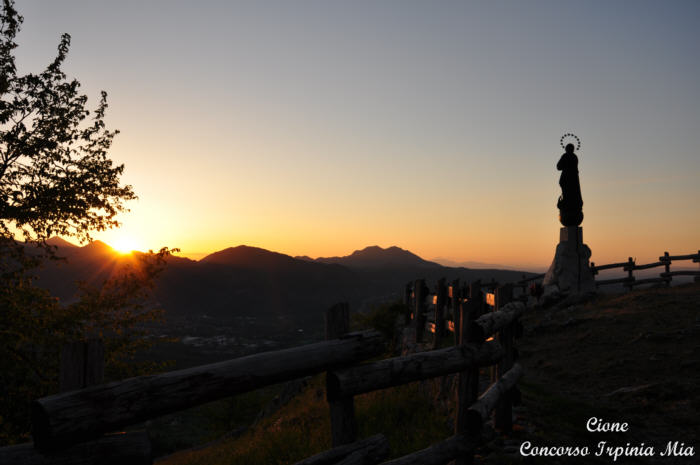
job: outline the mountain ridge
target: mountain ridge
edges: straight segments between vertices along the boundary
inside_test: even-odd
[[[356,250],[349,255],[344,256],[326,257],[315,258],[315,262],[340,264],[351,267],[368,267],[372,268],[385,267],[415,266],[436,267],[442,266],[436,263],[428,261],[409,251],[396,246],[392,246],[385,248],[375,245]]]
[[[477,270],[445,267],[396,246],[385,248],[370,246],[343,257],[323,257],[313,260],[306,257],[295,257],[257,247],[240,245],[216,251],[197,261],[175,256],[167,258],[168,264],[159,278],[154,291],[154,297],[165,310],[168,318],[197,318],[205,314],[220,321],[230,321],[242,315],[271,315],[279,322],[294,320],[318,326],[324,320],[320,316],[329,307],[339,302],[348,302],[352,308],[363,311],[378,303],[400,299],[406,283],[423,277],[430,286],[440,278],[459,279],[463,282],[486,281],[510,282],[522,279],[522,272],[506,270]],[[120,254],[104,243],[95,241],[83,247],[58,247],[57,255],[67,257],[59,263],[49,262],[39,272],[38,284],[66,302],[76,298],[77,287],[74,282],[81,280],[97,286],[135,256]]]

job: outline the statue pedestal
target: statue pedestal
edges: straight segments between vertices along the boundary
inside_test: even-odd
[[[560,241],[557,246],[554,259],[543,280],[543,286],[547,287],[556,285],[561,294],[583,294],[594,293],[596,289],[594,278],[589,267],[589,261],[591,254],[590,248],[582,241],[582,228],[577,226],[560,227]]]

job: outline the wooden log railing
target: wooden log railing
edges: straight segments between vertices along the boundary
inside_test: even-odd
[[[428,379],[462,371],[473,366],[481,367],[493,365],[503,357],[503,351],[498,342],[492,341],[480,346],[473,344],[456,346],[412,354],[378,361],[329,372],[329,381],[333,386],[338,396],[351,396],[421,380]]]
[[[83,442],[55,452],[41,451],[31,443],[27,443],[0,448],[0,464],[25,465],[46,465],[50,464],[67,465],[114,465],[126,463],[134,465],[152,464],[152,450],[149,436],[144,432],[110,434],[90,442]],[[69,342],[63,346],[60,354],[59,391],[65,392],[102,383],[104,371],[104,346],[101,340],[94,338],[86,340]]]
[[[83,465],[97,464],[116,465],[150,465],[152,461],[152,451],[150,442],[147,432],[132,432],[128,433],[110,434],[93,441],[79,443],[57,451],[41,451],[35,448],[32,443],[28,443],[0,448],[0,464],[15,465]]]
[[[484,422],[487,421],[490,414],[510,391],[514,388],[516,383],[523,373],[522,366],[516,363],[505,373],[486,391],[482,394],[476,402],[471,405],[467,411],[466,418],[467,431],[472,434],[476,434],[480,432],[483,427]],[[496,424],[499,420],[498,414],[496,417]],[[509,419],[508,423],[511,423]]]
[[[448,301],[445,305],[452,309],[452,320],[441,321],[437,305],[440,301],[442,279],[432,299],[428,298],[434,304],[434,323],[428,323],[422,331],[433,334],[433,348],[438,337],[438,327],[455,333],[455,346],[371,363],[333,372],[334,381],[338,386],[338,392],[355,395],[377,389],[452,373],[458,373],[457,412],[455,422],[455,436],[435,446],[387,463],[441,463],[454,458],[457,465],[473,463],[472,455],[480,430],[474,426],[475,420],[473,409],[483,413],[484,418],[479,417],[480,425],[495,410],[494,426],[503,431],[510,431],[512,427],[512,404],[518,398],[515,383],[522,374],[522,368],[516,363],[517,353],[513,341],[520,332],[519,318],[526,310],[525,302],[513,300],[513,285],[493,288],[493,282],[486,285],[476,282],[467,287],[461,286],[456,280],[447,288],[446,297]],[[479,367],[492,366],[494,386],[480,397],[478,393]],[[412,308],[417,308],[416,302],[410,301]],[[482,288],[493,292],[482,293]],[[471,441],[472,447],[464,446]],[[458,445],[455,438],[462,442]]]
[[[590,270],[595,277],[601,271],[618,269],[627,272],[627,276],[607,279],[596,279],[595,282],[597,287],[616,284],[622,284],[630,290],[637,285],[662,283],[670,286],[673,276],[692,276],[696,282],[700,282],[700,267],[698,271],[686,270],[670,271],[670,263],[689,260],[695,263],[700,263],[700,249],[697,254],[671,255],[667,252],[658,258],[659,261],[646,264],[637,264],[633,258],[629,256],[628,261],[601,265],[597,265],[593,262],[590,263]],[[546,274],[537,274],[530,276],[523,275],[523,279],[513,282],[507,283],[518,289],[521,289],[521,295],[516,299],[527,301],[527,288],[532,282],[541,281]],[[657,278],[635,278],[633,271],[651,269],[657,267],[665,267]],[[494,289],[503,285],[493,281],[482,285],[482,286],[490,291],[485,295],[493,294]]]
[[[87,371],[66,377],[62,383],[71,390],[39,399],[32,404],[32,431],[34,443],[0,449],[0,463],[101,463],[112,463],[151,463],[150,444],[144,433],[109,434],[126,426],[207,402],[293,379],[323,372],[327,373],[326,387],[331,419],[331,434],[335,448],[301,462],[305,464],[338,463],[376,463],[386,457],[386,438],[375,437],[358,441],[353,399],[355,395],[402,384],[457,373],[459,381],[455,435],[438,444],[400,459],[395,463],[407,463],[434,454],[451,457],[461,463],[471,463],[471,452],[480,439],[466,435],[472,430],[469,409],[478,402],[478,368],[513,359],[512,332],[503,332],[525,311],[522,303],[512,302],[483,315],[485,305],[480,283],[460,287],[458,281],[449,286],[441,279],[435,299],[435,322],[445,331],[451,330],[458,336],[457,345],[439,349],[439,331],[423,346],[433,350],[357,365],[383,352],[384,342],[380,334],[374,331],[349,333],[349,312],[346,304],[336,305],[326,313],[326,340],[315,344],[256,354],[222,362],[192,368],[91,386],[102,374],[101,366],[90,368],[86,361],[98,358],[91,352],[100,353],[100,345],[67,348],[63,358],[69,366],[81,367]],[[428,290],[423,280],[417,280],[413,291],[405,290],[404,298],[414,310],[410,323],[415,329],[416,340],[421,341],[427,335],[425,318]],[[499,369],[499,387],[489,394],[482,410],[509,402],[508,393],[519,373],[510,368],[506,373]],[[499,331],[498,340],[484,340]],[[91,454],[95,455],[95,461],[83,461]],[[447,319],[447,309],[451,309],[451,321]]]
[[[616,284],[622,284],[630,290],[639,285],[648,284],[655,284],[662,283],[669,286],[674,276],[694,276],[696,282],[700,282],[700,268],[698,271],[686,270],[671,271],[669,266],[674,262],[690,260],[695,263],[700,263],[700,249],[697,254],[677,255],[673,256],[664,251],[664,255],[659,257],[659,261],[646,264],[636,264],[635,258],[629,257],[627,262],[614,263],[603,265],[596,265],[591,261],[590,268],[593,275],[597,275],[600,271],[620,268],[628,273],[626,277],[599,280],[601,279],[596,279],[596,286],[600,286]],[[664,270],[659,275],[659,277],[638,279],[634,276],[633,271],[650,269],[663,266]]]
[[[370,331],[358,333],[350,333],[338,339],[287,349],[257,354],[222,362],[150,376],[137,377],[37,399],[32,406],[32,431],[35,447],[45,450],[55,450],[80,442],[96,438],[105,433],[152,418],[222,398],[250,391],[262,387],[317,373],[372,357],[383,351],[383,340],[379,332]]]
[[[354,400],[352,396],[341,396],[337,394],[335,387],[331,380],[331,371],[326,374],[327,381],[326,386],[327,399],[329,404],[331,423],[331,431],[332,443],[333,447],[353,443],[357,440],[358,430],[354,407]],[[335,338],[344,336],[349,330],[349,309],[347,303],[342,303],[331,308],[325,313],[326,335],[326,340],[332,340]]]
[[[507,432],[511,426],[515,384],[522,374],[513,342],[518,332],[519,318],[525,311],[525,304],[513,300],[513,290],[543,277],[535,274],[503,288],[494,282],[464,286],[455,280],[449,286],[441,279],[433,296],[423,280],[416,280],[404,288],[403,297],[408,309],[405,322],[414,326],[416,342],[421,342],[427,333],[433,335],[430,351],[360,365],[356,364],[383,352],[383,338],[375,331],[348,333],[348,310],[346,305],[336,306],[327,313],[327,341],[254,355],[208,365],[156,375],[132,378],[107,384],[89,385],[100,381],[103,369],[98,363],[102,347],[91,342],[66,348],[62,354],[62,366],[77,367],[75,372],[61,370],[61,387],[71,390],[36,400],[32,406],[32,431],[34,443],[0,448],[0,463],[97,463],[98,457],[107,457],[115,462],[150,463],[150,444],[141,433],[104,435],[126,426],[203,403],[312,374],[327,372],[327,394],[330,407],[333,443],[336,451],[349,451],[342,463],[374,463],[382,454],[376,440],[369,445],[357,440],[353,395],[457,372],[459,381],[455,435],[444,442],[389,463],[434,463],[420,458],[433,454],[455,458],[458,464],[470,463],[471,444],[478,444],[475,433],[492,410],[496,410],[495,426]],[[670,270],[671,262],[687,260],[700,264],[700,249],[697,254],[671,255],[666,251],[655,263],[637,264],[631,256],[627,262],[590,266],[594,275],[603,270],[621,268],[628,273],[627,277],[596,281],[598,286],[621,282],[630,288],[644,283],[669,282],[673,276],[693,276],[700,281],[700,271]],[[498,364],[492,387],[479,397],[477,391],[478,369]],[[659,278],[635,279],[633,272],[664,266]],[[446,331],[454,334],[455,346],[440,349]],[[433,322],[426,326],[429,300],[433,306]],[[375,458],[369,460],[364,456],[372,449]],[[487,302],[493,311],[484,313]],[[482,287],[493,292],[482,294]]]

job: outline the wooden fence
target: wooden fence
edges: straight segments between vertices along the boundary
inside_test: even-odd
[[[506,286],[484,295],[480,282],[461,287],[457,281],[447,286],[445,280],[439,280],[435,293],[430,294],[424,280],[418,280],[405,288],[406,320],[413,341],[428,349],[407,355],[328,371],[327,379],[327,394],[333,410],[333,402],[346,401],[342,415],[334,416],[331,409],[333,446],[356,441],[356,429],[351,398],[356,395],[403,384],[454,374],[458,376],[456,406],[455,435],[437,444],[387,463],[439,464],[456,458],[458,464],[472,463],[474,449],[481,443],[484,424],[495,408],[494,426],[503,431],[510,431],[512,427],[512,403],[518,396],[515,385],[524,370],[515,362],[516,356],[513,340],[519,332],[519,317],[526,309],[524,302],[512,301],[512,286]],[[495,366],[493,384],[480,395],[478,389],[479,367]],[[486,311],[488,301],[492,303],[490,312]],[[446,337],[449,332],[454,333],[454,338]]]
[[[621,284],[630,290],[636,285],[662,283],[669,285],[674,276],[694,276],[695,282],[700,282],[700,271],[685,270],[671,271],[670,267],[673,261],[679,261],[692,260],[692,262],[700,264],[700,249],[697,254],[693,254],[672,256],[668,252],[664,252],[664,255],[659,257],[659,261],[647,264],[637,265],[632,257],[629,257],[627,262],[614,263],[603,265],[596,265],[591,261],[590,268],[595,277],[600,271],[621,268],[628,273],[627,277],[601,280],[596,280],[596,286],[616,284]],[[661,272],[659,277],[653,278],[637,279],[633,273],[636,270],[652,269],[650,268],[664,267],[664,271]]]
[[[114,464],[128,462],[135,465],[152,463],[151,447],[146,433],[113,433],[128,426],[204,403],[302,377],[325,372],[333,448],[300,462],[304,464],[325,463],[380,463],[388,454],[388,442],[380,435],[358,441],[353,399],[355,395],[402,384],[457,373],[459,381],[455,435],[427,449],[387,463],[438,463],[457,458],[459,463],[469,463],[474,448],[480,443],[484,422],[496,408],[495,426],[507,431],[511,428],[511,407],[522,368],[516,362],[512,341],[517,332],[517,318],[526,310],[523,302],[510,302],[510,288],[497,289],[494,311],[485,312],[487,306],[478,283],[461,288],[455,283],[448,288],[443,280],[438,285],[437,304],[430,304],[427,289],[416,287],[418,296],[411,299],[415,317],[406,320],[417,341],[434,338],[424,346],[432,350],[366,363],[359,363],[384,353],[384,340],[377,331],[349,332],[349,312],[347,304],[339,304],[326,311],[326,341],[282,350],[266,352],[197,367],[101,384],[101,365],[90,361],[100,357],[101,346],[91,341],[70,346],[62,353],[62,367],[72,374],[62,376],[62,388],[69,390],[34,401],[31,414],[33,443],[0,448],[0,463],[27,464]],[[477,381],[480,367],[496,365],[494,384],[479,397]],[[440,348],[447,332],[456,334],[449,347]],[[426,324],[426,311],[432,305],[435,315],[431,324]],[[445,318],[448,307],[451,319]]]
[[[590,269],[593,275],[597,276],[600,271],[620,268],[627,273],[626,277],[607,279],[595,279],[596,287],[617,284],[621,284],[631,290],[638,285],[663,283],[669,286],[674,276],[693,276],[696,283],[700,281],[700,266],[698,271],[686,270],[670,271],[671,262],[690,261],[700,264],[700,250],[695,254],[679,255],[673,256],[666,252],[659,257],[659,261],[646,264],[637,265],[635,260],[631,257],[625,262],[597,265],[593,262],[590,263]],[[509,284],[516,289],[520,289],[521,293],[517,298],[527,302],[527,289],[530,284],[542,280],[546,274],[538,274],[528,277],[524,276],[521,280]],[[633,271],[651,269],[658,267],[664,268],[658,277],[640,279],[634,276]],[[503,285],[492,281],[481,285],[486,288],[493,289]]]

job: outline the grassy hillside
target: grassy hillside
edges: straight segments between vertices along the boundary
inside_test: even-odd
[[[316,376],[304,391],[276,413],[266,418],[238,438],[225,439],[204,449],[183,451],[157,461],[158,465],[198,465],[238,464],[245,465],[264,464],[279,465],[292,463],[331,447],[329,414],[325,394],[323,376]],[[360,438],[383,432],[389,440],[392,455],[400,456],[449,436],[451,428],[447,421],[445,413],[435,409],[418,383],[358,396],[355,403]]]

